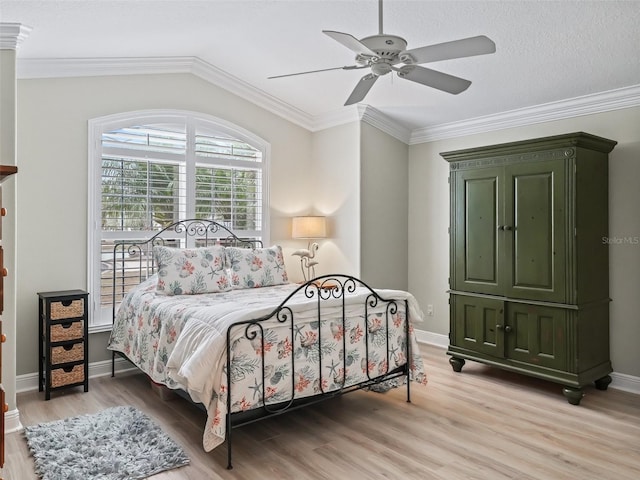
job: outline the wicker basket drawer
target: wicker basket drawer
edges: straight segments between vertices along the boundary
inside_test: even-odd
[[[50,307],[50,319],[52,320],[83,317],[84,311],[84,299],[78,299],[71,301],[63,301],[51,302]]]
[[[84,321],[77,321],[75,322],[67,322],[50,326],[50,338],[51,342],[55,342],[79,339],[82,339],[84,335]]]
[[[79,364],[72,367],[64,367],[53,369],[51,371],[51,387],[58,387],[77,383],[84,382],[85,378],[84,371],[84,364]]]
[[[59,364],[71,362],[76,361],[80,361],[84,360],[84,343],[76,343],[74,344],[61,346],[51,347],[51,364]]]

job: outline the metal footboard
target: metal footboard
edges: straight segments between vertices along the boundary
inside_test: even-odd
[[[406,377],[407,402],[411,402],[410,389],[410,369],[411,353],[408,303],[406,299],[397,300],[383,298],[361,280],[348,275],[331,274],[318,277],[303,284],[293,292],[271,312],[261,317],[235,323],[227,330],[226,341],[226,374],[227,388],[226,439],[228,451],[228,469],[232,469],[232,429],[260,420],[273,417],[302,407],[357,390],[369,388],[398,377]],[[269,403],[266,393],[266,371],[268,367],[262,354],[261,369],[262,383],[260,407],[244,412],[232,412],[232,397],[233,345],[238,339],[238,330],[242,338],[257,344],[263,353],[265,349],[265,322],[274,320],[288,328],[292,339],[295,337],[296,321],[295,312],[290,303],[291,298],[300,293],[304,294],[309,300],[314,301],[317,312],[317,322],[322,323],[323,304],[329,300],[341,302],[341,309],[342,347],[342,376],[337,389],[325,390],[323,376],[322,328],[318,328],[318,379],[319,393],[310,397],[295,398],[295,375],[291,374],[291,397],[285,402]],[[384,325],[379,325],[386,333],[386,372],[371,377],[369,368],[365,368],[367,379],[354,384],[347,384],[346,377],[348,363],[346,338],[347,316],[346,301],[349,294],[355,292],[358,287],[364,287],[368,292],[363,302],[365,323],[371,310],[381,306],[385,308]],[[404,309],[404,335],[403,354],[406,360],[403,365],[391,368],[391,356],[399,353],[390,348],[390,323],[399,310]],[[371,360],[369,349],[369,328],[364,328],[364,340],[366,356],[363,360],[367,366]],[[291,355],[290,372],[296,372],[296,355]]]

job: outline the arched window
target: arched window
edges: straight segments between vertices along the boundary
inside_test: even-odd
[[[211,219],[224,224],[241,237],[258,238],[268,245],[268,221],[267,160],[270,147],[266,141],[239,127],[217,118],[192,112],[174,111],[132,112],[94,119],[89,122],[89,275],[88,284],[93,307],[91,318],[92,332],[111,326],[111,291],[105,280],[105,274],[112,266],[110,256],[115,240],[145,238],[175,221],[190,218]]]

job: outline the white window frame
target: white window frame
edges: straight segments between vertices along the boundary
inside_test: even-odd
[[[182,124],[186,125],[188,143],[195,143],[195,131],[205,129],[212,132],[230,136],[254,147],[262,153],[262,228],[259,234],[264,245],[270,245],[269,190],[269,172],[270,144],[266,140],[239,126],[220,118],[198,112],[179,110],[167,110],[161,109],[126,112],[92,119],[88,121],[88,213],[87,282],[89,294],[89,331],[92,333],[112,330],[112,309],[100,306],[100,270],[102,231],[101,227],[102,161],[102,135],[107,132],[136,125],[165,124]],[[195,174],[195,155],[194,148],[187,148],[186,159],[186,168]],[[187,191],[187,195],[195,195],[195,191]],[[184,212],[189,219],[189,214],[194,212]]]

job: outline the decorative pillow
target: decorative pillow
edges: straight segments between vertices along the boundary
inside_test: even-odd
[[[188,295],[219,292],[231,290],[229,279],[225,267],[225,248],[221,246],[214,246],[186,249],[175,248],[163,246],[154,246],[153,252],[158,270],[158,280],[156,288],[156,292],[168,295]]]
[[[226,247],[226,262],[230,270],[231,283],[232,289],[257,288],[288,283],[288,277],[286,272],[282,250],[280,246],[274,246],[270,248],[259,248],[253,249],[234,247]]]

